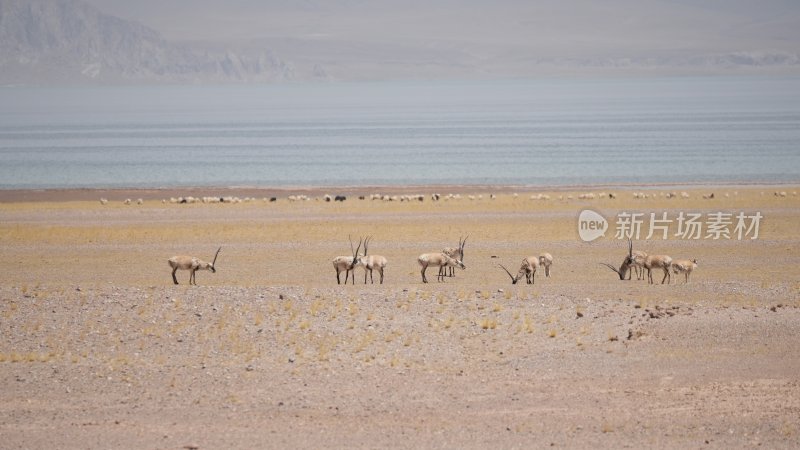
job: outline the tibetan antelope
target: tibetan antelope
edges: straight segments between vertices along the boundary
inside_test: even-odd
[[[648,273],[648,278],[649,284],[654,284],[651,270],[659,268],[663,270],[664,274],[661,284],[664,284],[664,281],[668,279],[670,283],[671,281],[670,267],[672,263],[672,258],[666,255],[649,255],[645,258],[644,267]]]
[[[633,240],[629,239],[629,252],[618,269],[612,265],[607,263],[600,263],[618,274],[620,280],[625,280],[625,277],[628,272],[629,271],[634,259],[632,247],[632,241]]]
[[[694,269],[698,268],[698,264],[696,258],[691,260],[674,260],[671,265],[672,269],[675,274],[682,273],[685,275],[685,283],[688,283],[690,276]]]
[[[175,256],[169,259],[168,262],[172,269],[172,277],[175,285],[179,284],[176,276],[176,272],[178,269],[190,271],[189,285],[196,285],[196,271],[201,270],[208,270],[215,274],[215,264],[218,255],[221,249],[221,246],[217,251],[212,262],[210,263],[203,261],[198,258],[190,256]]]
[[[520,267],[520,271],[525,271],[527,284],[535,284],[535,274],[539,266],[539,258],[535,256],[530,256],[523,259]]]
[[[459,244],[458,248],[448,247],[444,248],[441,253],[443,253],[451,258],[454,258],[462,262],[464,258],[464,247],[466,240],[469,236],[467,238],[459,239]],[[454,276],[454,266],[449,266],[449,273],[446,275],[452,277]],[[447,270],[440,267],[440,270]]]
[[[422,283],[428,283],[426,276],[426,271],[429,266],[435,266],[440,268],[437,276],[437,281],[444,281],[445,274],[442,268],[447,267],[460,267],[462,270],[466,268],[462,261],[451,257],[443,253],[428,253],[418,256],[418,262],[421,267]]]
[[[353,250],[353,246],[352,239],[350,238],[351,251],[353,252],[352,256],[338,256],[332,260],[333,266],[336,270],[337,284],[341,284],[340,277],[340,273],[344,270],[346,275],[345,280],[346,285],[351,272],[353,273],[353,285],[355,282],[355,270],[356,266],[363,266],[363,262],[358,255],[358,253],[362,244],[362,240],[360,240],[357,248]]]
[[[512,275],[510,271],[504,266],[502,264],[498,264],[498,266],[504,270],[509,276],[511,279],[512,284],[517,284],[517,283],[526,272],[523,267],[521,267],[516,276]]]
[[[546,278],[550,278],[550,268],[553,262],[553,258],[551,254],[547,253],[542,253],[539,257],[539,265],[543,267],[545,271]]]
[[[644,280],[644,263],[648,255],[645,251],[631,251],[631,262],[630,266],[632,269],[628,274],[628,280],[630,280],[633,272],[635,272],[637,276],[637,280]]]
[[[526,277],[526,284],[535,284],[535,273],[539,265],[539,258],[532,256],[523,259],[520,265],[518,272],[516,276],[512,275],[511,273],[505,266],[498,264],[509,276],[511,278],[512,284],[517,284],[523,275]]]
[[[365,285],[367,281],[367,272],[369,272],[370,282],[374,283],[372,276],[373,270],[376,269],[379,271],[380,279],[380,284],[383,284],[384,278],[384,270],[388,262],[388,261],[384,256],[378,255],[368,255],[368,244],[372,237],[370,236],[364,240],[364,255],[359,258],[365,269]]]

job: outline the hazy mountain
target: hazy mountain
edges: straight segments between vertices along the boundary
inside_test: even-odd
[[[473,0],[139,0],[0,0],[0,83],[271,82],[289,80],[356,80],[526,77],[544,75],[761,73],[800,74],[800,4],[795,0],[603,0],[499,0],[491,2]]]
[[[245,55],[225,50],[201,49],[167,42],[155,31],[140,24],[104,14],[83,2],[72,0],[0,0],[0,83],[64,83],[87,82],[109,83],[128,82],[217,82],[240,81],[273,81],[293,78],[292,68],[270,52],[253,50]]]

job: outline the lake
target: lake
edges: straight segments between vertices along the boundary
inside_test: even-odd
[[[670,78],[498,80],[200,86],[50,87],[0,87],[0,189],[214,186],[339,186],[445,184],[565,186],[579,184],[779,183],[800,182],[800,77],[678,77]]]

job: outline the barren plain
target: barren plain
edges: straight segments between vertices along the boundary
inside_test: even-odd
[[[303,190],[312,200],[288,202],[290,192],[226,190],[224,195],[256,196],[256,201],[219,204],[178,204],[160,201],[188,193],[180,191],[4,192],[0,203],[0,448],[734,448],[797,448],[800,444],[800,201],[795,186],[695,186],[678,188],[541,190],[518,188],[450,188],[374,189],[385,194],[425,193],[424,202],[368,200],[373,190],[337,192]],[[672,224],[667,237],[634,240],[634,249],[700,262],[688,285],[678,275],[670,285],[623,280],[599,263],[621,264],[627,242],[614,238],[613,219],[626,212],[666,214],[761,213],[759,238],[681,239]],[[357,268],[355,285],[337,285],[331,259],[350,252],[349,236],[374,236],[369,251],[388,258],[385,284],[364,284],[364,272]],[[416,256],[452,245],[468,234],[463,269],[441,283],[429,269],[430,284],[422,284]],[[173,285],[166,259],[178,253],[210,258],[221,247],[216,273],[197,272],[197,286],[188,286],[188,272],[177,272],[181,285]],[[521,258],[545,252],[555,256],[551,279],[538,272],[535,284],[514,284],[498,266],[517,267]],[[578,237],[578,213],[588,207],[613,221],[606,237],[587,244]],[[345,202],[323,202],[325,193],[348,195]],[[430,201],[433,190],[462,198]],[[193,190],[192,196],[219,195],[212,190]]]

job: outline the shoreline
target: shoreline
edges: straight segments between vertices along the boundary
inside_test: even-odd
[[[796,182],[777,183],[749,182],[719,182],[655,183],[646,185],[636,184],[612,184],[558,185],[475,185],[469,184],[453,185],[449,184],[409,185],[380,185],[316,186],[308,185],[286,186],[188,186],[137,188],[82,188],[0,189],[0,203],[47,202],[96,201],[102,197],[112,201],[122,201],[126,199],[160,200],[175,197],[231,196],[260,198],[281,197],[296,195],[321,196],[327,194],[353,196],[369,195],[377,193],[391,195],[434,194],[468,194],[475,193],[502,194],[516,192],[566,192],[586,190],[609,190],[614,189],[623,191],[664,189],[737,188],[762,188],[767,189],[800,186],[800,179]]]

